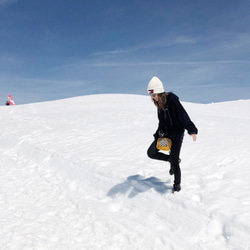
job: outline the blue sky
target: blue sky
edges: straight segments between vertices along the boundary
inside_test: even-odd
[[[152,76],[156,75],[163,81],[166,91],[174,91],[183,101],[205,103],[245,99],[250,99],[250,0],[212,0],[208,1],[198,0],[91,0],[0,0],[0,105],[4,104],[9,92],[18,104],[46,101],[83,95],[107,93],[146,94],[147,85]]]

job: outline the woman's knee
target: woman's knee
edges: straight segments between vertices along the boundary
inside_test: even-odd
[[[153,152],[150,147],[147,151],[147,153],[148,157],[153,159],[154,157],[155,159],[154,155],[155,157],[155,153],[153,153]]]
[[[156,145],[155,140],[150,146],[147,151],[147,154],[149,158],[155,158],[155,157],[157,153],[158,152],[156,148]]]

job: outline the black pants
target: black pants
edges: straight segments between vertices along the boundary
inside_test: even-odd
[[[172,142],[172,145],[171,150],[169,155],[164,153],[160,152],[159,151],[156,147],[157,140],[153,141],[153,142],[148,149],[147,153],[148,157],[154,159],[159,160],[166,161],[170,162],[170,166],[172,170],[174,173],[174,184],[180,184],[181,182],[181,172],[179,164],[179,159],[181,147],[182,146],[183,136],[179,137],[173,138],[171,138]]]

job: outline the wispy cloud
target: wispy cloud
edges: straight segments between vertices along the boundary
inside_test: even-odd
[[[198,84],[180,85],[175,86],[175,89],[182,89],[199,88],[211,88],[216,87],[214,88],[223,87],[228,87],[237,86],[237,84],[235,83],[221,83],[217,82],[219,83],[205,84]]]
[[[134,48],[132,49],[119,49],[108,51],[96,52],[91,55],[96,56],[100,56],[111,55],[115,55],[120,54],[133,52],[134,51],[138,49]]]
[[[13,3],[17,2],[19,0],[0,0],[0,8]]]
[[[246,56],[249,52],[250,40],[250,33],[229,33],[225,32],[220,34],[212,34],[208,37],[200,36],[202,37],[183,36],[185,35],[162,37],[158,39],[155,39],[149,42],[135,45],[135,46],[127,48],[117,48],[113,50],[96,52],[91,55],[94,57],[100,57],[104,60],[106,59],[117,58],[120,56],[140,54],[144,54],[144,55],[152,53],[152,50],[159,50],[156,54],[162,55],[162,53],[158,54],[160,50],[168,56],[171,54],[180,58],[192,58],[198,60],[198,63],[204,63],[200,58],[205,58],[203,59],[207,61],[205,63],[249,63],[248,61],[240,60],[233,60],[239,58],[242,53]],[[175,64],[180,63],[178,62],[158,62],[150,64]],[[196,63],[192,61],[190,62],[181,62],[181,64]],[[193,46],[191,51],[188,46]],[[98,63],[99,66],[104,63]],[[208,58],[213,60],[208,61]],[[218,60],[214,61],[213,58]],[[223,60],[224,57],[227,60]],[[144,63],[138,63],[142,65]],[[192,54],[189,52],[192,51]]]
[[[103,11],[102,15],[104,16],[105,20],[112,20],[117,19],[122,17],[127,10],[127,8],[122,6],[118,6],[120,5],[116,6],[111,6],[109,7],[104,10]]]
[[[225,49],[232,49],[245,48],[247,45],[247,48],[249,48],[250,42],[250,34],[248,33],[241,33],[239,34],[230,41],[229,42],[225,42],[226,44],[224,45]]]
[[[15,100],[19,103],[27,103],[31,102],[44,101],[47,99],[51,100],[55,99],[66,98],[70,96],[74,96],[84,94],[83,90],[88,87],[88,90],[93,87],[89,80],[63,80],[36,78],[27,78],[8,76],[3,76],[0,72],[0,78],[1,88],[0,99],[4,100],[9,92],[15,96]]]
[[[16,56],[15,55],[11,55],[7,53],[4,53],[0,54],[0,63],[6,64],[6,63],[8,64],[9,63],[13,64],[18,63],[20,63],[24,60],[22,60]]]
[[[177,38],[174,42],[174,44],[196,44],[199,40],[199,39],[191,37],[181,36]]]
[[[143,50],[157,48],[161,48],[173,46],[180,46],[186,44],[197,44],[200,40],[199,38],[195,37],[181,36],[179,36],[175,38],[164,37],[159,39],[157,39],[147,43],[137,45],[133,47],[129,48],[121,49],[121,48],[109,51],[96,52],[91,55],[95,56],[106,56],[111,55],[124,54],[138,51]]]
[[[36,89],[41,89],[46,88],[53,85],[56,86],[61,86],[59,87],[68,86],[75,87],[79,86],[83,86],[90,83],[88,82],[90,81],[78,80],[62,80],[46,79],[32,78],[28,78],[10,77],[12,78],[6,77],[0,77],[0,81],[4,81],[11,85],[15,86],[15,85],[19,86],[20,85],[23,87],[27,87],[40,86]]]
[[[210,64],[250,64],[250,60],[220,60],[216,61],[175,61],[149,62],[127,62],[123,63],[117,62],[98,62],[90,63],[82,62],[74,63],[75,65],[77,64],[82,66],[89,67],[114,67],[133,66],[157,66],[164,65],[191,65]]]

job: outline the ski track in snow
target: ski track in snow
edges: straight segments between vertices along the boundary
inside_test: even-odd
[[[147,158],[146,151],[152,140],[157,124],[156,110],[148,97],[128,95],[94,95],[50,102],[7,107],[0,107],[2,118],[0,134],[1,138],[0,147],[1,160],[0,177],[0,249],[6,250],[27,249],[115,249],[232,249],[249,249],[250,219],[249,176],[250,144],[247,139],[250,135],[248,122],[250,118],[246,113],[250,114],[250,101],[243,101],[203,105],[199,104],[183,103],[199,130],[198,140],[194,144],[187,134],[184,140],[181,157],[182,179],[182,192],[171,194],[173,178],[168,175],[169,165],[163,162],[154,161]]]

